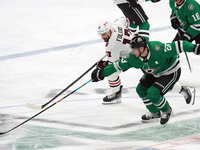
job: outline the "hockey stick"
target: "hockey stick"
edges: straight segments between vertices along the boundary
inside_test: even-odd
[[[186,58],[189,68],[189,69],[192,74],[192,69],[190,63],[187,53],[184,51]],[[181,34],[180,29],[181,31],[180,27],[177,28],[178,30],[179,39],[181,36]]]
[[[79,80],[92,69],[96,66],[96,63],[92,66],[79,77],[73,82],[59,93],[55,96],[49,101],[44,104],[39,106],[29,103],[26,104],[27,107],[33,109],[43,109],[43,108],[54,100],[68,89],[73,85]],[[105,58],[106,56],[105,54],[99,61]]]
[[[30,120],[34,118],[43,112],[49,109],[50,108],[64,99],[78,90],[87,84],[91,81],[93,80],[91,78],[90,80],[86,82],[82,85],[67,95],[62,98],[51,105],[41,111],[30,118],[26,120],[18,125],[9,130],[4,132],[0,132],[0,135],[7,133],[19,127],[24,124]]]

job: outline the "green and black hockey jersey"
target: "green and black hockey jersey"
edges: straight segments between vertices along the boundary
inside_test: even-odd
[[[116,72],[121,72],[124,70],[128,70],[128,69],[133,67],[137,69],[141,69],[145,71],[147,73],[151,74],[156,77],[159,77],[163,75],[168,75],[172,73],[180,68],[180,62],[178,56],[181,52],[185,51],[186,52],[193,52],[194,44],[191,43],[186,41],[178,41],[170,43],[162,43],[158,41],[150,41],[146,43],[149,50],[149,52],[146,58],[138,57],[131,53],[129,53],[129,55],[110,65],[105,68],[104,69],[102,73],[103,76],[106,77]]]
[[[185,0],[183,4],[181,6],[177,6],[177,4],[173,1],[175,0],[170,0],[169,3],[170,6],[172,11],[171,14],[172,15],[174,15],[175,14],[180,23],[180,28],[184,30],[184,31],[192,36],[192,38],[196,36],[200,33],[200,7],[199,3],[194,0]]]

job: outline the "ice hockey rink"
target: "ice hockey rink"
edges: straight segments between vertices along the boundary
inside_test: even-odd
[[[97,25],[103,20],[113,21],[118,18],[123,16],[120,9],[110,1],[106,0],[1,0],[0,3],[0,77],[0,132],[6,132],[43,110],[38,110],[27,108],[25,104],[30,103],[39,106],[49,101],[79,77],[105,55],[104,48],[105,43],[100,38],[97,34]],[[60,101],[64,97],[91,79],[91,71],[50,104],[57,103],[37,116],[13,130],[0,136],[0,149],[3,150],[195,150],[200,149],[200,82],[199,78],[200,74],[200,57],[192,53],[188,53],[189,60],[192,67],[192,74],[190,71],[184,53],[180,56],[182,68],[182,74],[179,83],[196,88],[196,100],[194,105],[187,105],[182,95],[174,92],[170,92],[166,94],[166,98],[173,109],[173,114],[169,122],[165,127],[161,126],[159,122],[147,123],[141,123],[141,116],[148,111],[134,90],[137,85],[142,74],[140,70],[132,69],[120,74],[123,86],[122,104],[113,105],[102,105],[102,98],[110,92],[106,79],[97,83],[90,82],[72,94]],[[171,28],[169,18],[171,11],[168,4],[168,0],[163,0],[158,3],[146,2],[141,4],[149,18],[149,22],[151,26],[150,33],[150,40],[157,40],[163,42],[171,42],[177,31]]]

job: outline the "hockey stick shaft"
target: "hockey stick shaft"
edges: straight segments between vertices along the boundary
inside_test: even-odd
[[[189,69],[192,74],[192,69],[190,63],[187,53],[184,51],[186,58],[189,68]],[[180,39],[181,36],[180,27],[178,27],[178,33]]]
[[[74,81],[68,86],[55,96],[49,101],[44,104],[40,106],[32,105],[34,104],[27,103],[26,106],[33,109],[42,109],[58,97],[73,85],[78,81],[86,74],[92,69],[96,66],[96,63],[94,64],[86,71]],[[105,54],[99,61],[105,58],[106,56]]]
[[[90,80],[86,82],[82,85],[73,91],[62,98],[51,105],[41,111],[28,119],[16,126],[9,130],[4,132],[0,132],[0,135],[5,134],[19,127],[29,121],[37,116],[50,108],[64,99],[78,90],[87,84],[91,81],[93,80],[91,78]]]
[[[190,72],[192,73],[192,69],[190,64],[188,56],[186,52],[184,52],[186,57],[187,62],[189,67]]]

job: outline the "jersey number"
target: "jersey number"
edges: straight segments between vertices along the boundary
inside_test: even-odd
[[[173,50],[172,49],[170,44],[165,44],[165,49],[164,50],[165,52]]]
[[[125,45],[130,43],[130,40],[125,38],[123,38],[122,44],[124,44]],[[129,38],[130,36],[130,31],[126,29],[124,29],[124,35],[128,36]],[[110,51],[106,51],[108,57],[111,57],[111,52]]]
[[[130,43],[130,41],[131,40],[127,39],[124,38],[122,43],[125,44],[125,45]],[[124,35],[128,36],[129,38],[130,36],[130,31],[126,29],[124,31]]]
[[[194,20],[195,21],[200,20],[200,16],[199,13],[194,14],[196,15],[192,15],[192,16]]]

